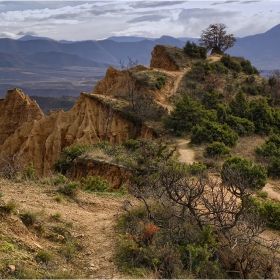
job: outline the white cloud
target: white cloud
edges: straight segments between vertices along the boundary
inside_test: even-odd
[[[207,28],[210,23],[225,23],[228,27],[228,31],[238,36],[244,36],[264,32],[279,23],[280,2],[275,1],[196,1],[89,1],[76,1],[20,1],[0,2],[0,17],[1,25],[0,32],[7,34],[17,34],[21,31],[31,30],[41,36],[48,36],[55,39],[67,39],[71,40],[96,39],[107,37],[113,35],[124,35],[157,36],[168,35],[176,37],[199,37],[202,29]]]
[[[8,32],[1,32],[0,34],[0,38],[11,38],[12,39],[16,38],[16,35],[14,33]]]

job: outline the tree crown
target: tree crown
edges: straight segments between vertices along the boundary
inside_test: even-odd
[[[227,34],[226,31],[227,26],[221,23],[216,23],[218,24],[210,24],[208,28],[202,31],[201,38],[200,36],[199,42],[200,46],[201,46],[205,47],[207,51],[208,51],[212,50],[212,54],[214,52],[219,53],[223,53],[229,48],[233,47],[233,46],[236,41],[236,39],[233,34]]]

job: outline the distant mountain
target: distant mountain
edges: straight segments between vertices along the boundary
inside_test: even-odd
[[[47,40],[54,41],[56,40],[46,37],[42,37],[30,35],[26,35],[22,37],[17,40],[23,41],[36,40]]]
[[[199,39],[199,38],[184,37],[179,37],[176,39],[183,41],[183,42],[187,42],[188,41],[197,43]]]
[[[187,40],[197,42],[197,38],[184,37],[178,38],[174,38],[170,36],[162,36],[159,38],[149,38],[132,36],[110,37],[104,40],[70,41],[64,40],[58,41],[45,37],[40,37],[28,35],[16,40],[5,38],[0,38],[0,96],[3,96],[8,88],[21,87],[29,93],[45,96],[59,91],[61,95],[72,95],[79,94],[79,90],[84,91],[91,90],[98,80],[103,77],[109,64],[119,68],[121,63],[126,64],[130,59],[137,60],[139,64],[150,65],[151,54],[156,44],[175,46],[183,48]],[[280,69],[280,24],[266,32],[242,38],[238,38],[233,48],[230,49],[226,52],[235,56],[241,56],[250,60],[252,64],[265,73],[275,69]]]
[[[26,60],[24,55],[20,54],[12,54],[0,52],[0,68],[19,68],[26,67]]]
[[[175,46],[181,48],[183,48],[185,46],[185,42],[182,41],[173,37],[169,36],[163,36],[158,39],[156,39],[153,41],[157,44],[162,45],[168,45]]]
[[[117,42],[138,42],[144,40],[152,40],[152,41],[156,39],[156,38],[139,37],[135,36],[112,36],[105,39],[107,40],[111,40]]]
[[[227,51],[230,55],[241,56],[251,61],[253,65],[260,69],[272,70],[275,69],[280,69],[280,53],[279,49],[280,45],[280,24],[262,34],[258,34],[241,38],[238,38],[233,48],[232,48]]]
[[[83,67],[93,67],[106,68],[110,66],[109,64],[97,62],[82,57],[77,55],[73,55],[59,52],[37,52],[37,53],[30,55],[27,56],[27,57],[29,61],[34,63],[34,65],[40,65],[58,67],[80,66]]]

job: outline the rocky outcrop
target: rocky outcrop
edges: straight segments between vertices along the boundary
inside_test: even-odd
[[[144,78],[153,79],[154,75],[160,73],[159,69],[154,70],[149,67],[140,65],[131,69],[119,71],[113,67],[109,67],[104,78],[97,83],[92,93],[82,93],[72,109],[66,112],[60,111],[51,112],[49,116],[44,115],[35,101],[31,101],[20,89],[9,90],[4,100],[0,100],[0,122],[1,126],[0,139],[0,160],[17,154],[21,161],[22,166],[26,166],[32,161],[36,172],[40,175],[47,175],[52,171],[54,162],[58,159],[62,150],[66,147],[75,143],[90,144],[105,140],[113,144],[119,145],[129,139],[136,139],[140,138],[153,139],[157,137],[153,129],[143,123],[149,117],[152,122],[156,122],[166,111],[164,106],[168,103],[174,80],[166,71],[162,71],[166,81],[163,88],[154,90],[147,88]],[[151,66],[168,70],[180,70],[185,60],[181,50],[177,48],[164,46],[156,46],[152,54]],[[103,172],[99,165],[94,164],[96,171],[89,171],[88,175]],[[177,55],[180,59],[176,60]],[[149,115],[150,111],[154,113]]]
[[[0,124],[1,128],[0,135],[0,145],[3,144],[6,139],[15,132],[16,129],[26,122],[32,122],[41,119],[44,115],[36,102],[37,101],[31,101],[29,97],[24,95],[24,94],[20,89],[14,88],[15,89],[8,90],[5,99],[0,99]]]
[[[110,188],[114,189],[118,189],[125,185],[128,187],[130,183],[130,179],[131,175],[124,167],[104,161],[100,160],[94,160],[76,159],[75,161],[72,175],[72,179],[75,180],[80,181],[82,177],[87,178],[90,176],[94,177],[99,176],[104,180],[104,179],[108,181]]]
[[[134,68],[129,70],[121,70],[123,71],[118,70],[111,66],[107,69],[105,77],[97,83],[92,92],[94,94],[113,96],[120,96],[124,95],[127,91],[132,90],[133,90],[138,86],[132,76],[132,72],[137,71],[142,71],[148,69],[148,68],[142,65],[139,65]]]
[[[152,56],[150,64],[150,66],[155,68],[159,68],[170,71],[177,71],[189,66],[189,62],[187,57],[184,53],[182,49],[175,47],[159,45],[155,45],[153,52],[152,50]]]
[[[134,139],[143,137],[152,139],[155,135],[151,129],[133,119],[130,119],[121,112],[115,111],[108,105],[97,98],[92,94],[86,93],[82,93],[73,108],[69,112],[60,111],[52,112],[49,116],[45,116],[25,122],[16,129],[13,134],[6,138],[5,142],[0,147],[0,158],[8,157],[17,153],[21,156],[22,165],[25,166],[32,162],[38,174],[46,175],[52,170],[53,164],[58,158],[62,149],[74,143],[84,143],[91,144],[102,140],[106,140],[113,144],[120,144],[129,139]],[[14,92],[9,98],[17,97],[19,92]],[[22,92],[21,97],[24,100],[29,100]]]

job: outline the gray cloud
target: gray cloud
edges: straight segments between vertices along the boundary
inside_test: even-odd
[[[1,32],[0,34],[0,38],[15,38],[15,34],[10,32]]]
[[[262,2],[258,0],[254,0],[256,1],[241,1],[240,4],[246,4],[257,3]]]
[[[115,9],[109,8],[111,9],[105,8],[97,8],[95,7],[88,12],[93,15],[98,16],[110,13],[121,13],[119,14],[127,12],[127,10],[126,9],[118,8],[116,7]]]
[[[27,35],[33,35],[34,36],[39,34],[33,31],[21,31],[16,34],[22,36]]]
[[[138,1],[140,2],[130,3],[131,8],[132,7],[135,8],[154,8],[168,6],[173,6],[179,4],[181,4],[189,1],[148,1],[150,2],[144,1]]]
[[[229,4],[238,2],[240,1],[234,1],[228,0],[230,1],[220,2],[211,3],[211,5],[216,5],[225,4]]]
[[[226,18],[235,16],[239,14],[241,12],[231,11],[222,11],[217,9],[205,8],[194,8],[192,9],[183,9],[180,13],[178,19],[180,21],[187,21],[191,19],[192,18],[210,18],[211,20],[215,18]]]
[[[152,15],[148,15],[137,17],[126,22],[130,23],[134,23],[148,21],[152,22],[161,20],[162,19],[167,18],[167,16],[151,14]]]

